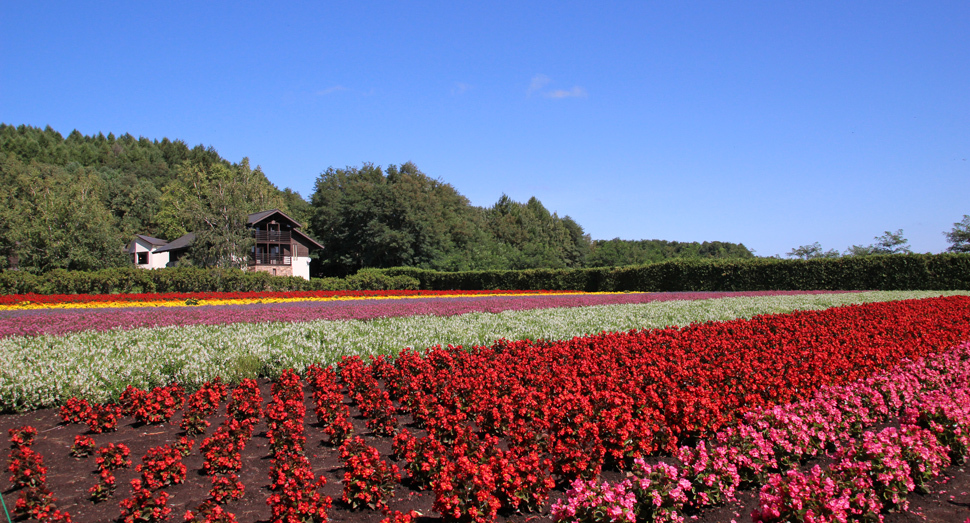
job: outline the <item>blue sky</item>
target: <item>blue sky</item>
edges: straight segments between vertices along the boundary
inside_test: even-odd
[[[573,217],[594,238],[739,241],[766,257],[817,241],[827,250],[868,243],[887,230],[903,229],[915,252],[940,252],[948,246],[942,233],[970,212],[970,2],[895,2],[462,2],[364,2],[96,2],[6,2],[0,12],[0,121],[94,134],[109,132],[211,145],[232,162],[248,156],[279,188],[290,187],[309,198],[316,177],[329,166],[414,162],[425,173],[451,184],[475,205],[490,206],[504,193],[521,202],[535,195],[552,211]]]

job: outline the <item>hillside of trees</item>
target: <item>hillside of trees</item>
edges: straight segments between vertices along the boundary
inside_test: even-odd
[[[231,242],[248,249],[238,236],[249,213],[276,207],[305,225],[305,231],[324,245],[312,268],[314,275],[347,275],[363,268],[405,266],[452,271],[502,269],[603,267],[649,263],[675,258],[750,258],[754,255],[741,244],[719,242],[685,243],[656,240],[592,240],[572,218],[548,211],[535,196],[522,204],[504,195],[490,208],[475,207],[451,185],[430,177],[410,163],[384,168],[370,164],[324,171],[319,175],[309,201],[290,189],[279,190],[258,167],[252,168],[245,157],[236,164],[221,157],[213,147],[191,146],[180,140],[108,135],[86,136],[75,130],[65,137],[53,129],[0,124],[0,241],[0,270],[13,267],[32,272],[45,272],[54,269],[89,270],[130,265],[124,247],[136,233],[171,240],[191,231],[198,233],[197,245],[183,263],[202,265],[238,263],[240,256],[229,256],[220,245]]]

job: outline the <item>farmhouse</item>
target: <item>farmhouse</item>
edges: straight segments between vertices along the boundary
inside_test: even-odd
[[[267,272],[274,275],[297,276],[309,279],[310,251],[323,248],[323,246],[299,230],[303,226],[277,209],[250,214],[246,223],[256,241],[249,254],[247,266],[249,270]],[[165,240],[139,234],[129,243],[127,251],[132,257],[133,262],[137,268],[151,269],[175,266],[181,256],[187,252],[195,238],[195,234],[189,233],[170,242]]]

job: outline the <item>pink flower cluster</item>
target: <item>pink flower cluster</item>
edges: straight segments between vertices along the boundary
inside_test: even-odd
[[[685,510],[733,500],[735,489],[742,485],[762,485],[759,509],[752,514],[754,521],[766,523],[797,521],[836,522],[862,516],[882,521],[882,511],[907,508],[906,495],[913,491],[926,491],[927,483],[951,463],[963,463],[970,454],[970,343],[963,343],[946,353],[908,362],[891,371],[847,385],[825,387],[809,400],[748,412],[741,423],[720,430],[709,443],[702,441],[695,447],[681,447],[675,454],[681,466],[663,463],[651,466],[638,459],[630,479],[612,484],[576,479],[566,497],[552,507],[555,521],[581,522],[604,521],[683,521]],[[829,469],[816,466],[805,472],[800,469],[805,462],[823,455],[835,460]],[[873,432],[872,427],[898,418],[903,425]]]

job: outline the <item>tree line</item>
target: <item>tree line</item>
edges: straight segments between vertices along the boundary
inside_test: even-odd
[[[725,242],[679,242],[655,240],[593,240],[574,219],[550,211],[535,197],[519,203],[504,195],[491,207],[474,206],[451,185],[422,173],[412,162],[383,167],[366,163],[359,167],[329,168],[319,175],[309,201],[293,190],[276,188],[258,166],[252,169],[247,158],[235,163],[222,158],[213,147],[191,146],[180,140],[136,138],[129,134],[87,136],[75,130],[66,137],[50,128],[0,124],[0,263],[0,269],[14,268],[39,273],[55,269],[90,270],[131,265],[123,247],[138,233],[171,241],[188,232],[197,233],[192,251],[178,262],[185,265],[232,267],[243,261],[253,241],[244,227],[248,213],[277,208],[304,225],[304,231],[324,245],[312,264],[313,275],[344,276],[365,268],[404,266],[448,271],[604,267],[649,263],[680,258],[754,258],[745,245]]]
[[[912,254],[911,249],[902,229],[894,231],[885,231],[883,235],[874,237],[874,242],[868,245],[853,245],[848,247],[844,253],[834,249],[824,250],[819,242],[797,247],[786,253],[787,257],[802,259],[814,259],[837,258],[844,256],[865,256],[883,254]],[[942,232],[950,245],[945,252],[958,253],[970,253],[970,215],[964,215],[962,221],[954,223],[952,230]]]

